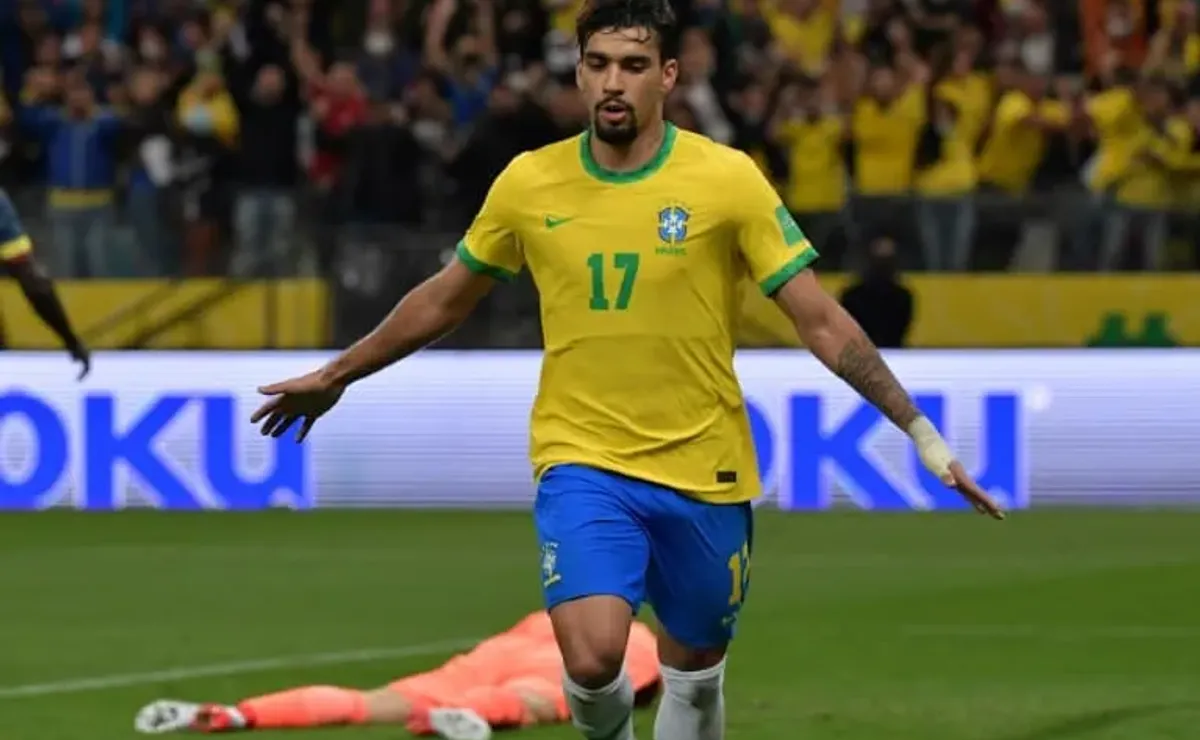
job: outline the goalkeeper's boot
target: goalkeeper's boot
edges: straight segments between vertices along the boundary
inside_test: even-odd
[[[213,704],[201,704],[172,700],[158,700],[141,709],[135,719],[135,729],[142,734],[161,734],[182,731],[210,733],[243,729],[246,725],[245,719],[236,708]]]
[[[434,732],[445,740],[490,740],[492,733],[490,725],[477,713],[470,709],[441,708],[429,710],[429,723]]]

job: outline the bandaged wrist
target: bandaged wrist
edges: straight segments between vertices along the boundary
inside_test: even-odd
[[[919,455],[923,463],[931,472],[940,477],[946,475],[949,471],[950,464],[954,461],[954,456],[948,445],[936,427],[924,416],[920,416],[908,426],[906,431],[915,444]]]

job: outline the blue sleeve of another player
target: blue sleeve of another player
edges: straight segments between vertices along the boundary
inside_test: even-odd
[[[22,127],[31,131],[40,137],[48,136],[62,124],[63,120],[62,114],[56,109],[48,106],[33,105],[19,107],[19,119]]]
[[[0,191],[0,261],[12,261],[23,258],[32,251],[32,243],[25,232],[15,208],[7,194]]]

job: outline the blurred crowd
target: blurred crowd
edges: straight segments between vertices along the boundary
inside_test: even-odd
[[[42,254],[58,275],[78,277],[327,274],[353,262],[356,243],[413,256],[409,270],[420,273],[448,247],[428,235],[457,233],[479,206],[493,177],[516,153],[580,131],[589,117],[573,89],[573,19],[581,0],[0,0],[0,183],[18,196],[27,219],[46,225]],[[1200,34],[1195,0],[678,0],[675,8],[684,25],[679,88],[668,103],[671,121],[752,153],[832,267],[859,268],[871,261],[869,244],[888,239],[902,267],[932,270],[1009,269],[1028,245],[1054,247],[1053,269],[1190,269],[1200,243]],[[369,280],[375,271],[359,248],[358,279]]]

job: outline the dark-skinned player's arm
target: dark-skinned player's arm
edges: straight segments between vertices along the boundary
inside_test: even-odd
[[[527,155],[518,155],[495,180],[486,199],[456,251],[456,256],[442,270],[410,291],[375,329],[322,368],[302,376],[259,388],[259,392],[272,397],[251,416],[252,424],[262,422],[261,433],[279,438],[299,421],[298,441],[302,441],[319,418],[337,403],[347,386],[403,359],[452,331],[466,318],[497,281],[510,281],[523,267],[523,252],[512,224],[525,209],[521,199],[525,192],[522,174]]]
[[[90,353],[73,329],[50,276],[36,260],[31,251],[26,250],[0,261],[5,272],[18,284],[28,302],[40,319],[60,338],[73,360],[80,365],[79,379],[83,379],[90,371]]]
[[[874,345],[849,313],[823,289],[811,269],[804,269],[792,277],[775,292],[774,298],[791,320],[803,342],[821,362],[911,437],[924,464],[947,485],[955,489],[981,513],[1000,519],[1005,516],[997,504],[972,480],[932,423],[918,410],[910,396],[894,375]]]
[[[471,271],[460,259],[454,258],[441,270],[409,292],[377,327],[320,370],[327,384],[342,388],[379,371],[441,338],[459,326],[496,283],[493,278]]]
[[[471,270],[461,258],[455,258],[439,272],[411,290],[376,328],[323,367],[308,374],[260,388],[260,392],[272,397],[252,415],[251,423],[263,422],[261,430],[264,435],[280,437],[298,421],[302,422],[297,438],[302,441],[318,418],[331,408],[350,384],[367,377],[401,360],[441,338],[459,326],[497,281],[493,277]]]

